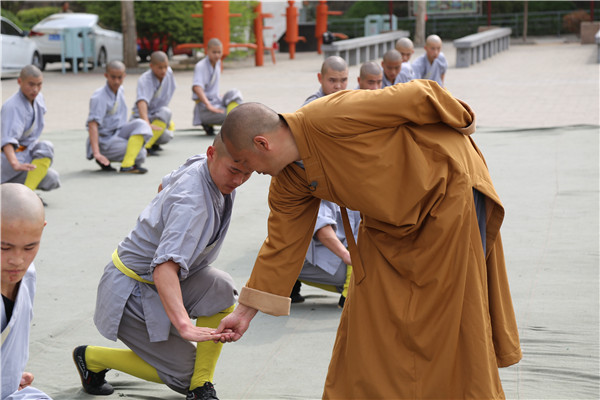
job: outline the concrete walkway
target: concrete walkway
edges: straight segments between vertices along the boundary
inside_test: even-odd
[[[544,38],[532,44],[520,45],[467,69],[454,69],[454,50],[449,42],[443,48],[451,64],[445,85],[457,97],[469,103],[477,114],[479,130],[474,137],[487,159],[496,188],[507,209],[502,232],[510,280],[524,354],[522,362],[500,372],[508,399],[599,398],[599,313],[598,234],[599,66],[595,63],[596,47]],[[151,171],[142,177],[100,173],[94,163],[85,159],[85,122],[90,94],[105,83],[101,72],[62,75],[56,71],[45,72],[44,93],[47,106],[45,138],[53,141],[56,149],[55,167],[61,174],[63,188],[42,195],[49,204],[43,243],[36,261],[38,273],[38,290],[28,369],[36,375],[35,385],[57,399],[92,399],[83,393],[71,357],[72,348],[81,344],[120,346],[101,337],[92,322],[97,282],[116,245],[131,230],[139,213],[151,199],[161,178],[195,153],[202,153],[213,140],[192,127],[191,71],[176,70],[178,89],[171,104],[179,133],[158,157],[150,158],[145,165]],[[320,399],[340,313],[335,295],[304,286],[307,302],[292,307],[291,317],[275,317],[259,314],[242,340],[224,347],[214,380],[220,399]],[[280,112],[293,112],[318,86],[316,75],[323,58],[315,53],[298,53],[295,61],[280,53],[274,66],[266,55],[264,67],[253,67],[253,60],[226,63],[220,90],[237,87],[248,101],[260,101]],[[230,273],[240,287],[244,285],[266,232],[268,177],[254,175],[238,192],[231,229],[216,266]],[[118,390],[106,399],[180,399],[179,395],[158,384],[148,383],[112,370],[106,377]],[[132,72],[126,79],[126,98],[131,105],[139,72]],[[16,89],[16,79],[2,80],[3,103]],[[355,85],[359,67],[351,67],[349,88]]]

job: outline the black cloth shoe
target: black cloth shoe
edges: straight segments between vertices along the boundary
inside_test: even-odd
[[[160,155],[157,153],[164,150],[163,149],[160,145],[156,144],[155,144],[150,147],[152,148],[146,148],[147,154],[147,155],[152,156],[156,156]]]
[[[211,125],[205,125],[203,124],[202,126],[208,136],[213,136],[215,133],[214,127]]]
[[[106,166],[100,163],[99,161],[95,160],[96,162],[100,167],[102,171],[110,172],[114,172],[117,170],[109,164],[110,165]]]
[[[338,305],[339,308],[343,308],[345,304],[346,298],[345,296],[341,295],[339,300]]]
[[[121,173],[138,174],[145,174],[148,170],[142,167],[140,167],[135,164],[131,167],[127,167],[125,168],[121,167],[119,172]]]
[[[47,207],[48,205],[41,196],[38,195],[38,197],[42,203],[44,207]]]
[[[291,303],[301,303],[305,301],[305,299],[300,293],[301,283],[298,279],[294,285],[294,286],[290,295],[291,301]]]
[[[187,392],[186,400],[219,400],[216,394],[213,384],[210,382],[206,382],[203,386],[195,388],[196,389]]]
[[[78,372],[80,376],[83,388],[86,393],[94,395],[109,395],[113,393],[114,389],[105,379],[105,375],[108,369],[97,373],[88,370],[85,358],[85,351],[88,346],[79,346],[74,349],[73,354],[73,358]]]

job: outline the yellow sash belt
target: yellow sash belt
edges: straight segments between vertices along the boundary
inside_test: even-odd
[[[112,255],[112,260],[117,269],[119,269],[122,273],[131,278],[137,281],[149,284],[154,284],[154,282],[147,280],[142,278],[132,270],[124,265],[120,259],[118,255],[118,251],[116,250],[115,250]]]

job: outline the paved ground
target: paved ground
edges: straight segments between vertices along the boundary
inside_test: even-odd
[[[595,46],[544,37],[526,45],[514,44],[509,50],[466,70],[453,68],[455,52],[449,42],[443,46],[452,66],[447,74],[447,86],[454,95],[469,103],[477,114],[479,130],[474,137],[487,159],[493,179],[507,211],[503,232],[512,292],[524,351],[524,361],[501,372],[505,392],[510,399],[599,398],[598,156],[599,144],[599,72]],[[38,285],[29,369],[37,376],[35,384],[57,399],[91,399],[82,392],[69,352],[79,344],[119,346],[100,337],[92,322],[97,282],[117,243],[128,233],[141,209],[151,200],[161,177],[182,163],[188,156],[204,151],[212,140],[191,126],[191,71],[176,70],[178,89],[171,105],[179,132],[161,155],[146,162],[150,172],[142,177],[98,173],[95,164],[84,159],[85,125],[90,94],[105,81],[99,72],[75,75],[49,71],[45,74],[44,93],[48,108],[45,137],[56,144],[55,168],[61,173],[63,188],[43,195],[49,204],[43,245],[37,259]],[[257,316],[242,341],[225,347],[216,372],[215,384],[221,399],[309,399],[320,398],[340,312],[336,307],[337,296],[306,287],[307,302],[292,307],[291,317]],[[323,58],[314,53],[298,53],[295,60],[278,53],[276,66],[265,56],[265,67],[255,68],[252,61],[228,62],[222,77],[222,89],[238,87],[249,101],[260,101],[281,112],[293,112],[318,86],[316,75]],[[254,175],[238,192],[230,233],[216,266],[229,272],[240,287],[245,283],[266,232],[268,178]],[[109,399],[177,399],[182,397],[157,384],[147,383],[117,372],[110,372],[107,377],[118,389]],[[138,71],[133,71],[126,80],[126,100],[133,102]],[[2,80],[2,102],[16,90],[16,79]],[[350,68],[350,88],[355,85],[358,67]]]

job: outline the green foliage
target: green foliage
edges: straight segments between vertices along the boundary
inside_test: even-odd
[[[341,18],[363,18],[369,15],[389,14],[389,2],[385,1],[357,1],[347,10],[349,11],[344,12]]]
[[[7,18],[13,22],[16,25],[22,29],[25,30],[25,28],[23,24],[16,15],[12,12],[3,8],[1,10],[0,8],[0,12],[3,17]]]
[[[60,12],[60,7],[42,7],[36,8],[26,9],[18,11],[16,15],[18,19],[22,22],[23,26],[28,30],[41,20],[50,15]]]
[[[255,41],[253,23],[255,16],[254,10],[259,1],[231,1],[229,4],[230,13],[235,14],[241,14],[241,17],[230,17],[230,41],[236,43],[246,43]]]
[[[121,3],[118,1],[91,1],[87,2],[80,2],[79,6],[83,8],[82,12],[84,12],[98,15],[100,24],[104,28],[118,31],[122,31],[121,22]],[[137,7],[137,1],[134,6]]]
[[[148,37],[168,35],[173,42],[180,43],[201,43],[203,39],[203,18],[193,18],[191,14],[203,14],[202,2],[198,1],[136,1],[134,5],[136,20],[136,26],[138,37]],[[256,1],[230,1],[230,13],[241,13],[242,17],[230,17],[231,42],[246,43],[252,33],[252,26]],[[102,26],[122,32],[121,19],[121,5],[119,1],[81,1],[76,4],[85,8],[85,12],[99,15]]]

